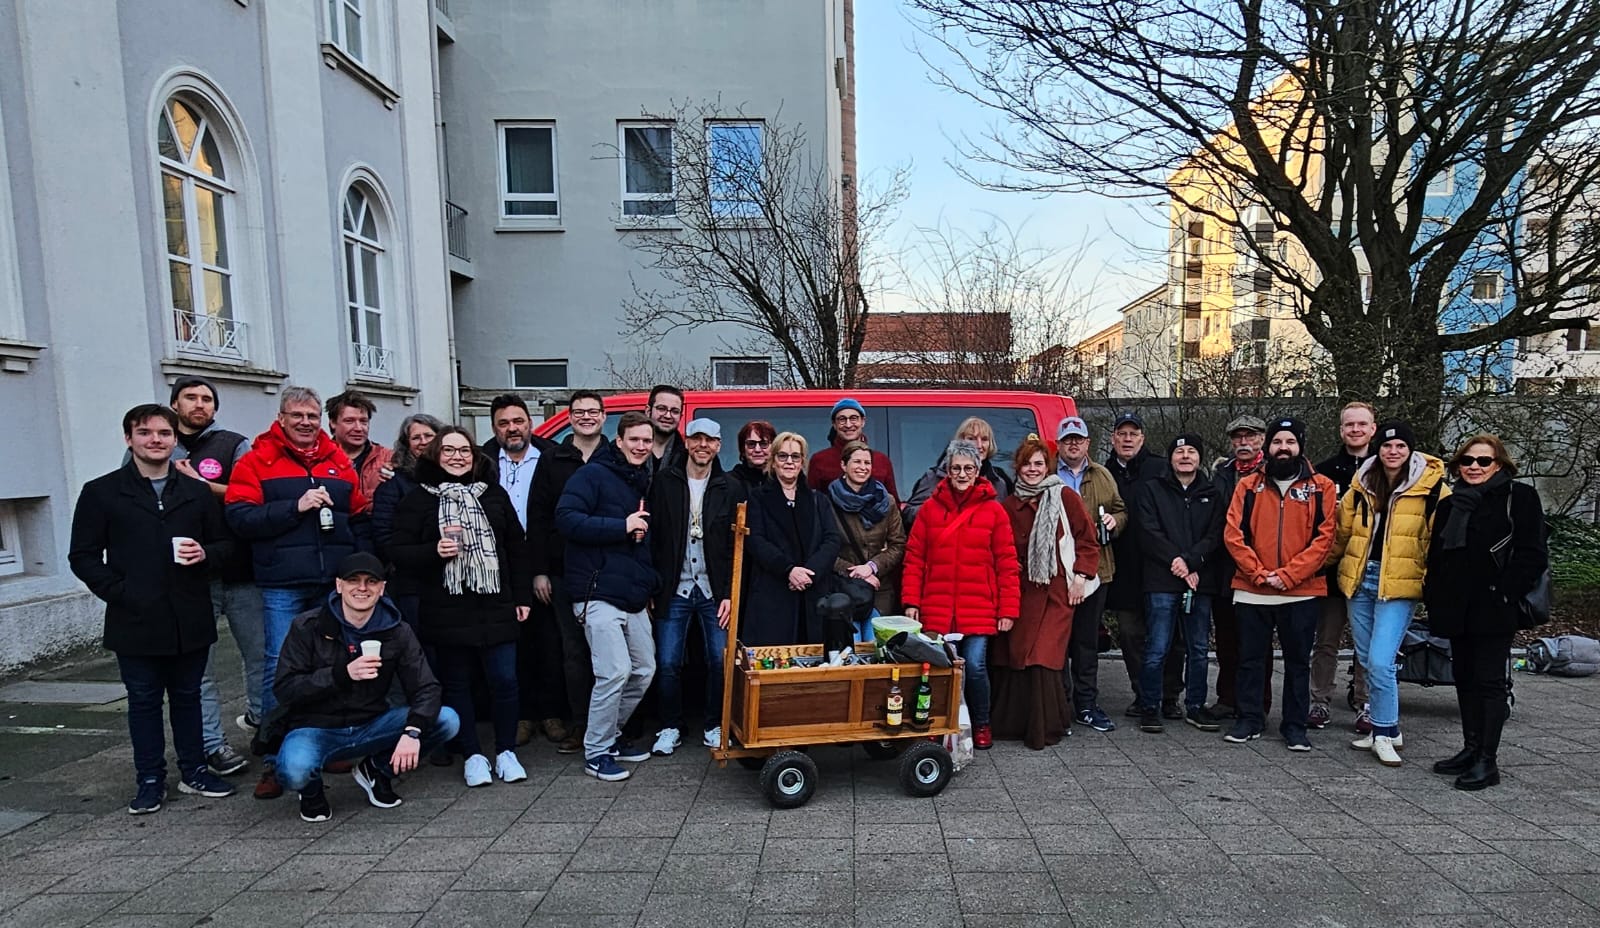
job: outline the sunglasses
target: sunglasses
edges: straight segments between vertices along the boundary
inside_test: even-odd
[[[776,460],[781,463],[797,463],[802,461],[803,457],[801,454],[792,452],[780,452],[775,455]]]
[[[769,447],[771,443],[769,440],[759,439],[747,439],[744,443],[745,448],[757,449]]]
[[[1480,468],[1487,468],[1496,463],[1496,458],[1492,456],[1464,456],[1457,459],[1455,463],[1458,468],[1470,465],[1474,465]]]

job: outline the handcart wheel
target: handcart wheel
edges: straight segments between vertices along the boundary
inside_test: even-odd
[[[954,771],[953,761],[949,753],[942,745],[927,741],[914,741],[900,759],[900,781],[907,794],[919,797],[930,797],[939,794],[948,783]]]
[[[891,760],[900,756],[906,749],[908,742],[902,738],[895,740],[869,741],[862,743],[863,749],[872,760],[878,761]]]
[[[760,771],[764,766],[768,758],[766,757],[758,757],[742,756],[735,759],[737,763],[744,769],[752,771]]]
[[[775,808],[794,808],[804,805],[814,794],[818,778],[818,771],[815,763],[808,755],[795,751],[780,751],[767,759],[761,771],[760,783],[763,793]]]

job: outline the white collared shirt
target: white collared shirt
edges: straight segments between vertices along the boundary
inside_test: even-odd
[[[536,471],[540,455],[539,449],[530,444],[520,461],[512,461],[503,447],[499,450],[498,467],[500,485],[509,495],[522,528],[526,531],[527,525],[527,510],[529,489]]]

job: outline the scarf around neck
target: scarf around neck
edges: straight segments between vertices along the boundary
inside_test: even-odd
[[[443,481],[436,485],[424,485],[424,489],[438,498],[438,526],[442,535],[446,526],[460,526],[463,532],[459,555],[446,561],[444,567],[444,584],[447,592],[457,595],[467,592],[491,594],[501,592],[501,574],[496,540],[493,529],[481,504],[481,497],[488,487],[487,482],[479,481],[468,484]]]
[[[888,492],[882,482],[876,479],[869,479],[859,491],[852,490],[842,476],[827,485],[830,498],[834,505],[844,512],[858,514],[865,528],[870,529],[887,516],[891,502]]]
[[[1458,550],[1466,547],[1468,523],[1472,514],[1490,492],[1511,482],[1511,477],[1503,470],[1499,470],[1482,485],[1471,485],[1459,480],[1453,488],[1449,498],[1452,506],[1448,519],[1439,534],[1445,550]]]
[[[1057,474],[1048,474],[1040,483],[1031,486],[1019,480],[1013,490],[1016,496],[1024,500],[1039,498],[1039,507],[1030,532],[1026,562],[1026,570],[1029,581],[1043,585],[1047,584],[1073,560],[1074,542],[1063,501],[1064,484]],[[1056,533],[1058,525],[1062,534],[1058,544]]]

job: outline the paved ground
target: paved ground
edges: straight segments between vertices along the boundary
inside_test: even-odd
[[[329,783],[336,818],[323,826],[300,823],[294,800],[172,798],[157,816],[129,817],[130,762],[119,701],[95,707],[0,702],[0,926],[263,926],[346,923],[357,926],[790,925],[1374,926],[1600,926],[1600,678],[1567,681],[1518,675],[1518,701],[1502,755],[1505,784],[1480,794],[1458,793],[1426,766],[1455,748],[1452,692],[1402,687],[1408,764],[1393,771],[1346,747],[1349,714],[1341,711],[1309,755],[1291,754],[1275,739],[1237,747],[1181,724],[1159,737],[1128,728],[1106,735],[1080,730],[1056,749],[1036,753],[1010,743],[983,754],[936,800],[909,799],[897,790],[893,767],[840,748],[816,749],[824,783],[811,805],[788,813],[769,810],[746,770],[717,768],[697,749],[645,762],[626,784],[600,784],[542,742],[522,751],[530,781],[467,791],[453,769],[427,768],[401,783],[402,808],[370,809],[346,776]],[[34,678],[115,681],[114,666],[100,659]],[[1107,705],[1122,708],[1129,698],[1120,663],[1102,663]]]

